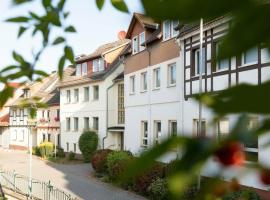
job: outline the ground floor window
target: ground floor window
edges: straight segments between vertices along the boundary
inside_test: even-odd
[[[141,124],[141,135],[142,139],[141,143],[143,144],[141,144],[143,147],[147,147],[148,145],[148,122],[146,121],[142,121]]]
[[[154,143],[156,144],[159,144],[160,143],[161,135],[161,121],[154,121],[154,141],[155,139]]]
[[[97,117],[93,117],[93,130],[97,130],[95,131],[99,130],[99,118]]]
[[[205,137],[206,135],[206,121],[203,119],[201,122],[201,131],[199,134],[199,119],[194,119],[193,122],[193,136],[201,137]]]
[[[51,134],[48,134],[48,142],[51,142]]]
[[[73,147],[74,153],[76,153],[76,147],[77,147],[76,143],[72,144],[74,145],[74,149]]]
[[[45,142],[46,138],[46,136],[47,135],[43,134],[43,138],[42,141]]]
[[[69,143],[67,141],[66,146],[67,152],[69,152]]]
[[[176,120],[173,120],[169,121],[169,136],[177,136],[177,121]]]

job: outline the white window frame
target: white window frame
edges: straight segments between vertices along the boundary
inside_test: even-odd
[[[93,101],[95,101],[99,100],[99,85],[94,85],[93,88]],[[97,87],[97,91],[96,89]]]
[[[144,50],[145,50],[145,46],[141,45],[144,43],[145,43],[145,32],[143,32],[139,34],[139,50],[140,52]]]
[[[139,51],[139,45],[138,36],[136,36],[132,38],[132,52],[133,54],[137,54]]]
[[[203,68],[200,65],[200,49],[196,49],[194,53],[195,53],[194,60],[195,58],[195,63],[194,61],[195,67],[195,76],[198,76],[200,72],[199,69],[200,68],[201,70],[201,68],[203,69],[202,73],[202,75],[204,75],[206,71],[205,72],[206,68],[206,55],[205,57],[206,53],[205,50],[206,50],[204,46],[202,50],[203,60]]]
[[[153,86],[154,90],[159,89],[160,89],[161,85],[161,68],[159,67],[154,69],[153,70],[153,77],[154,75],[153,80]],[[157,85],[158,82],[157,81],[158,79],[157,78],[159,77],[159,85]],[[157,74],[159,74],[159,76],[157,76]],[[159,73],[157,73],[158,71]]]
[[[147,148],[149,144],[149,128],[148,121],[141,121],[141,146]],[[147,127],[147,129],[144,128]]]
[[[177,72],[176,63],[172,63],[168,65],[168,69],[167,72],[168,76],[167,74],[168,80],[168,85],[169,87],[176,86],[177,76]],[[175,73],[175,80],[172,84],[172,82],[173,78],[172,80],[172,75],[171,71],[174,67]]]
[[[259,54],[258,53],[259,49],[256,45],[256,47],[251,48],[247,50],[247,51],[242,54],[242,66],[246,66],[256,64],[258,64],[259,58]],[[248,62],[246,64],[245,59],[246,53],[249,51],[253,50],[256,49],[257,51],[257,60],[256,61]]]
[[[77,88],[75,89],[74,90],[74,103],[78,103],[79,101],[79,89]]]
[[[164,21],[163,22],[163,41],[169,40],[171,37],[171,21],[170,20],[166,20]],[[166,38],[166,33],[165,35],[166,31],[168,31],[168,35]],[[166,27],[165,24],[168,23],[169,27]],[[167,30],[165,29],[168,28]]]
[[[168,125],[169,123],[169,137],[176,136],[178,135],[177,128],[178,130],[177,124],[178,126],[177,121],[178,120],[169,120]],[[173,128],[172,124],[175,123],[176,123],[176,133],[173,134],[172,129],[173,129],[172,126]]]
[[[135,94],[135,75],[131,76],[130,75],[129,81],[129,85],[130,85],[129,89],[129,93],[132,95],[133,94]]]
[[[147,72],[142,72],[141,75],[141,92],[143,92],[147,91],[148,87],[147,78]]]
[[[162,124],[160,120],[155,120],[154,123],[154,138],[153,136],[154,140],[154,145],[159,144],[160,144],[162,136]],[[160,127],[158,126],[159,124],[160,126]],[[161,128],[160,129],[160,130],[157,129]]]
[[[66,90],[66,103],[70,103],[71,101],[71,90]]]
[[[85,63],[82,63],[81,72],[82,70],[81,74],[83,75],[87,75],[87,73],[88,69],[87,71],[88,66],[87,62],[83,62]]]

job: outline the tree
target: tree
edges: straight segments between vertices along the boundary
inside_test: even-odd
[[[81,151],[85,162],[90,162],[93,154],[97,149],[98,145],[98,136],[96,132],[92,131],[86,131],[80,136],[79,141],[79,145],[80,151]]]

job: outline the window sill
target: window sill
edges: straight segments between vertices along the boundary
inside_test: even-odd
[[[135,95],[135,91],[134,93],[129,93],[129,95]]]
[[[140,91],[140,93],[146,93],[147,91],[148,90],[144,90]]]
[[[160,90],[160,87],[152,89],[152,91],[156,91]]]
[[[96,102],[100,99],[93,99],[92,102]]]
[[[245,67],[258,64],[258,60],[257,62],[253,62],[244,64],[240,66],[238,66],[239,68],[244,67]]]
[[[176,36],[172,36],[170,37],[165,39],[164,37],[162,41],[163,42],[167,42],[168,41],[176,38]]]
[[[216,71],[212,73],[217,73],[227,71],[230,69],[228,68],[224,69],[219,69]]]
[[[169,88],[176,87],[176,84],[170,84],[166,87]]]

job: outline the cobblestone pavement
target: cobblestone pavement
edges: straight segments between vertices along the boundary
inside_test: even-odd
[[[44,161],[37,157],[33,156],[33,178],[38,179],[42,181],[51,181],[53,185],[70,193],[82,199],[89,200],[144,200],[146,199],[133,193],[123,190],[102,182],[91,176],[92,169],[90,164],[82,164],[66,165],[56,164]],[[14,170],[18,173],[27,176],[28,172],[28,155],[25,151],[20,151],[6,150],[0,149],[0,169],[8,170],[10,171]]]

